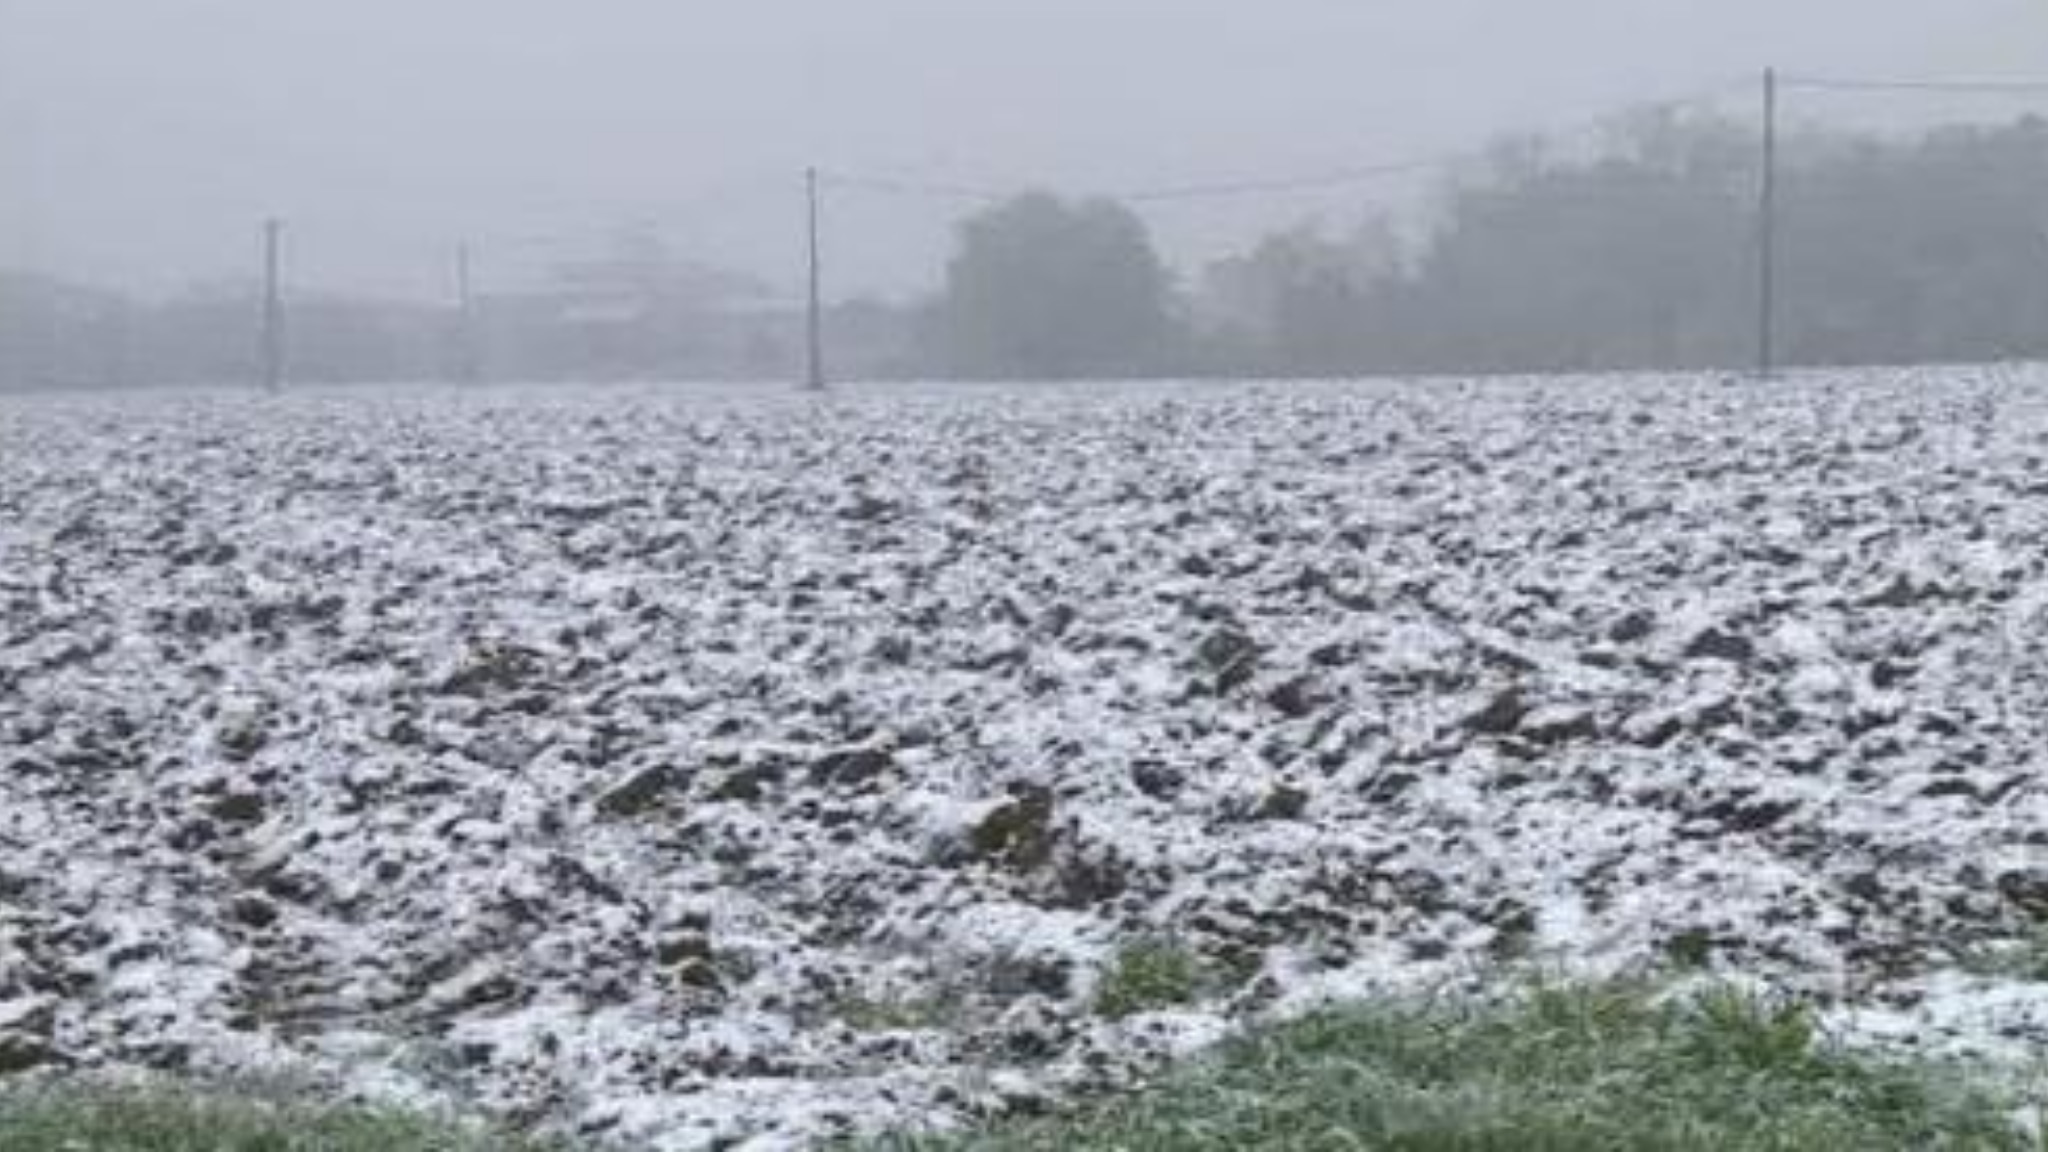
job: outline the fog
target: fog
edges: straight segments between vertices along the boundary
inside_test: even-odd
[[[1666,0],[1445,0],[1428,4],[1349,0],[750,0],[746,3],[529,0],[0,0],[0,264],[149,292],[250,271],[257,220],[274,213],[293,221],[293,276],[334,288],[428,297],[444,290],[447,251],[468,238],[502,274],[635,221],[653,226],[679,251],[793,285],[799,272],[799,175],[804,166],[1003,189],[1035,184],[1085,193],[1283,176],[1471,148],[1497,132],[1580,122],[1639,100],[1719,90],[1735,109],[1755,99],[1742,82],[1767,64],[1831,74],[1992,75],[2029,71],[2048,44],[2048,11],[2035,0]],[[933,283],[959,204],[847,194],[829,206],[833,294],[908,293]],[[1384,190],[1162,208],[1149,215],[1168,260],[1184,268],[1296,217],[1347,212]]]

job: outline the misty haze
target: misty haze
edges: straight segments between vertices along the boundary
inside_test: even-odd
[[[2048,198],[2048,11],[2035,0],[1442,0],[949,0],[550,3],[546,0],[0,0],[0,1152],[694,1152],[701,1149],[2039,1150],[2048,1139]]]

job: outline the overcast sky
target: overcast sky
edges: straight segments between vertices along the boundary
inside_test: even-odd
[[[441,291],[448,252],[459,237],[478,242],[485,274],[508,278],[637,220],[653,223],[680,249],[794,284],[799,266],[800,172],[806,165],[1002,188],[1027,182],[1105,191],[1317,172],[1466,148],[1501,130],[1574,123],[1629,102],[1723,88],[1733,109],[1755,98],[1740,86],[1767,63],[1815,73],[1977,77],[2048,73],[2048,0],[0,0],[0,263],[151,289],[245,270],[262,216],[290,219],[296,281],[423,294]],[[934,278],[956,204],[845,191],[831,199],[834,289],[902,291]],[[1161,207],[1150,213],[1170,257],[1191,264],[1265,223],[1347,215],[1373,193]]]

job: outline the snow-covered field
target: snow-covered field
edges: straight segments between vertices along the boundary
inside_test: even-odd
[[[822,1133],[941,1121],[1117,1080],[1251,1017],[1330,995],[1429,985],[1519,955],[1601,970],[1676,954],[1829,998],[1848,1032],[2037,1057],[2048,1043],[2048,989],[1957,974],[1963,958],[2048,916],[2048,371],[1992,370],[1818,376],[1767,387],[1702,379],[846,390],[828,400],[690,389],[0,399],[0,1070],[70,1064],[296,1076],[379,1096],[479,1100],[514,1117],[678,1149],[749,1135],[774,1148]],[[1092,1011],[1094,981],[1121,945],[1172,938],[1233,976],[1200,1008],[1109,1022]]]

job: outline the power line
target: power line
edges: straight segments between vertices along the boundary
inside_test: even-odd
[[[1108,198],[1132,204],[1154,204],[1292,194],[1360,186],[1398,177],[1454,170],[1484,155],[1483,149],[1468,148],[1423,158],[1283,176],[1129,189],[1108,194]],[[837,172],[820,172],[821,180],[829,185],[920,198],[996,203],[1012,198],[1016,191],[910,178]],[[1730,81],[1722,81],[1700,89],[1645,104],[1648,108],[1671,109],[1711,106],[1735,88]],[[1551,127],[1544,134],[1568,133],[1612,122],[1612,112]]]
[[[1139,190],[1122,194],[1114,198],[1133,203],[1156,203],[1186,200],[1220,199],[1321,190],[1361,185],[1395,177],[1456,170],[1486,156],[1485,147],[1471,147],[1414,160],[1356,167],[1317,174]],[[1725,80],[1662,99],[1643,102],[1642,107],[1664,110],[1712,107],[1728,94],[1753,82],[1745,78],[1739,81]],[[1548,138],[1604,127],[1616,121],[1611,110],[1555,124],[1533,133]]]
[[[1009,199],[1014,193],[948,183],[938,183],[892,177],[864,175],[822,170],[818,172],[819,181],[825,186],[847,188],[920,198],[998,202]]]
[[[1787,75],[1780,79],[1781,87],[1801,90],[1884,93],[2031,96],[2048,96],[2048,80],[1970,80],[1958,81],[1838,78]]]
[[[1180,201],[1224,199],[1322,190],[1360,185],[1388,178],[1442,170],[1454,162],[1444,158],[1360,167],[1315,175],[1159,188],[1121,193],[1112,198],[1131,203],[1156,203]]]

